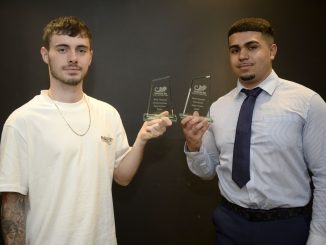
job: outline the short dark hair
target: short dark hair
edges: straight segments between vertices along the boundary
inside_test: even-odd
[[[85,23],[81,20],[78,18],[74,16],[61,16],[51,21],[47,24],[43,30],[43,38],[42,36],[43,46],[48,49],[49,49],[49,45],[51,40],[51,38],[54,34],[63,35],[67,35],[73,37],[80,36],[84,38],[88,38],[90,42],[90,46],[92,47],[92,35],[89,29]]]
[[[245,17],[247,18],[242,18],[234,22],[230,28],[228,32],[228,37],[235,33],[242,32],[253,31],[260,32],[265,36],[270,38],[274,42],[275,37],[273,28],[270,22],[267,20],[263,18],[257,17]]]

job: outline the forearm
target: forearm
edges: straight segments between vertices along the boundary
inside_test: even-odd
[[[172,121],[167,117],[169,113],[167,111],[160,113],[160,118],[154,119],[150,121],[145,121],[138,134],[134,144],[130,151],[127,154],[120,162],[118,166],[114,171],[114,180],[119,184],[124,186],[128,185],[136,173],[140,164],[143,159],[144,152],[146,143],[150,140],[158,137],[165,133],[167,127],[169,127],[172,125]]]
[[[160,118],[149,121],[144,122],[144,123],[138,134],[134,144],[131,150],[127,154],[120,162],[114,171],[114,180],[119,184],[124,186],[128,185],[136,173],[143,158],[144,151],[146,143],[150,140],[158,137],[165,133],[167,127],[172,126],[172,121],[167,117],[169,112],[165,111],[160,114]]]
[[[2,193],[1,221],[4,241],[6,245],[25,245],[25,226],[26,222],[25,217],[26,217],[25,212],[25,196],[17,193],[10,192],[6,193]]]
[[[213,178],[216,174],[215,169],[217,164],[216,161],[217,157],[216,156],[212,157],[209,157],[209,155],[204,148],[197,152],[189,152],[185,147],[185,152],[188,166],[191,172],[196,175],[205,180],[209,180]]]
[[[307,245],[322,245],[326,244],[326,205],[325,207],[326,199],[326,191],[325,187],[321,188],[319,187],[317,182],[317,187],[316,185],[314,189],[313,200],[313,209],[312,218],[310,226],[310,232],[309,239]]]
[[[187,159],[188,166],[191,172],[203,179],[208,180],[214,178],[216,174],[216,167],[218,164],[219,158],[219,154],[215,142],[215,138],[214,134],[211,129],[208,129],[203,136],[200,141],[200,146],[197,151],[191,151],[188,145],[185,146],[184,151],[186,155]]]
[[[131,181],[136,173],[140,165],[143,158],[144,151],[146,143],[146,141],[142,141],[138,136],[133,146],[129,152],[127,154],[121,161],[114,171],[114,178],[117,183],[124,186],[128,185]]]

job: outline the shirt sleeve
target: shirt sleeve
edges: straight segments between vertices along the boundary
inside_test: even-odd
[[[210,127],[206,132],[203,137],[203,142],[199,152],[189,152],[185,143],[184,151],[186,155],[187,163],[189,168],[192,173],[204,179],[209,180],[213,178],[216,174],[216,166],[218,165],[218,161],[219,155],[215,143],[214,135]]]
[[[322,98],[316,93],[311,100],[310,107],[308,111],[306,124],[303,130],[303,149],[305,158],[309,168],[312,173],[312,179],[314,187],[313,192],[313,209],[309,239],[307,245],[317,245],[326,244],[326,125],[326,105]]]
[[[131,150],[125,130],[120,116],[118,112],[116,110],[116,125],[115,129],[116,133],[116,156],[115,167],[117,167],[121,161],[130,150]]]
[[[25,141],[23,138],[17,131],[13,126],[5,125],[2,133],[0,153],[0,192],[17,192],[21,194],[26,195],[28,191],[28,169],[27,146]]]

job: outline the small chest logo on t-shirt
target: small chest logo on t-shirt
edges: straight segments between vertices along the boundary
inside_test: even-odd
[[[101,140],[105,142],[109,145],[112,143],[113,139],[114,138],[103,136],[101,136]]]

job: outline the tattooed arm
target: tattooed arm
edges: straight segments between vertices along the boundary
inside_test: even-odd
[[[25,196],[21,194],[12,192],[8,192],[6,193],[2,193],[1,221],[3,233],[3,237],[6,245],[25,245]]]

